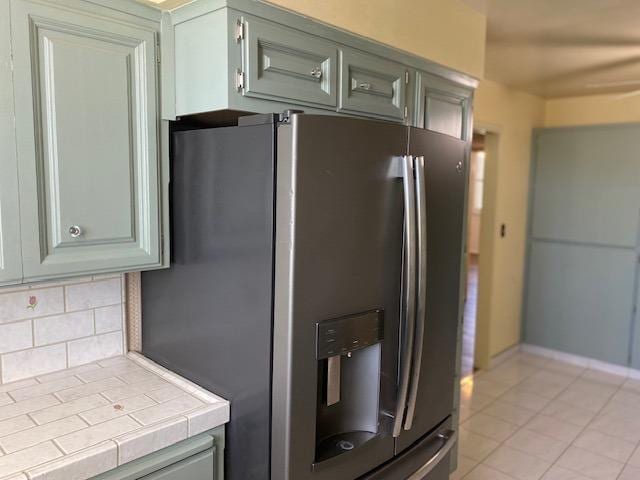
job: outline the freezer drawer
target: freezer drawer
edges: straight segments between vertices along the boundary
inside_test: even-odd
[[[419,480],[448,480],[450,471],[450,459],[451,451],[457,441],[457,432],[451,429],[452,420],[450,416],[435,430],[393,459],[372,472],[359,478],[358,480],[383,480],[396,479]]]

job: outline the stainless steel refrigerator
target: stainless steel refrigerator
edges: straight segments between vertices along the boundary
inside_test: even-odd
[[[452,425],[465,183],[465,142],[426,130],[370,120],[297,113],[241,117],[238,126],[179,131],[173,135],[171,202],[172,268],[142,274],[143,354],[231,401],[231,420],[227,427],[225,466],[227,480],[260,480],[447,479],[456,426]]]

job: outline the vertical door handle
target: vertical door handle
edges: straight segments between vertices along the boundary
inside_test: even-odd
[[[402,161],[402,170],[404,205],[404,232],[403,265],[401,323],[404,327],[404,339],[400,357],[400,379],[393,431],[393,436],[398,437],[401,432],[406,406],[409,385],[414,337],[415,317],[416,273],[416,212],[414,162],[412,156],[403,156]]]
[[[427,229],[425,159],[423,155],[415,158],[416,215],[417,231],[417,304],[412,365],[412,371],[408,399],[406,416],[404,426],[405,430],[411,429],[415,413],[421,369],[426,317],[426,300],[427,290],[426,286],[427,276]]]

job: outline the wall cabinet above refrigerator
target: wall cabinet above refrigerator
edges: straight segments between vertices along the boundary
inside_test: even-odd
[[[173,85],[174,89],[164,92],[164,118],[171,120],[181,116],[226,110],[241,112],[269,113],[289,109],[301,109],[308,113],[329,113],[375,118],[416,126],[423,126],[464,139],[470,128],[470,103],[477,80],[416,56],[260,2],[241,0],[224,0],[214,2],[196,1],[172,11],[167,17],[166,26],[174,40],[174,49],[163,57],[164,83]],[[438,97],[432,95],[432,85],[438,92]],[[425,97],[430,107],[425,109]]]

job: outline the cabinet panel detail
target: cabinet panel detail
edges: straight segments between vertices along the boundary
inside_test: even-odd
[[[466,139],[469,133],[466,129],[470,128],[465,123],[468,117],[468,111],[470,107],[471,91],[461,88],[446,80],[423,72],[420,76],[420,89],[419,104],[417,109],[419,118],[417,123],[427,129],[462,139]]]
[[[319,38],[304,34],[277,24],[252,18],[244,18],[246,36],[244,40],[243,59],[245,82],[243,93],[248,96],[274,97],[327,106],[336,107],[337,47],[329,42]]]
[[[158,178],[155,49],[155,33],[78,13],[58,12],[49,7],[17,1],[15,12],[16,78],[20,85],[16,90],[16,99],[24,105],[17,116],[25,274],[25,278],[151,265],[159,262]]]
[[[339,110],[376,115],[403,120],[405,115],[407,69],[402,65],[374,56],[348,49],[343,49],[340,53],[340,62],[341,70]]]

